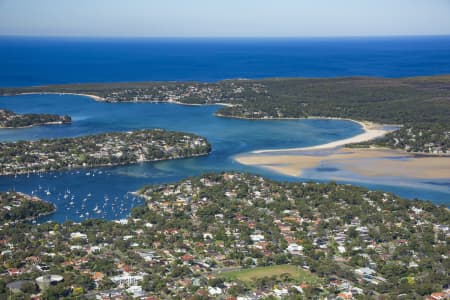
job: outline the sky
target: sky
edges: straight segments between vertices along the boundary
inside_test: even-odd
[[[360,36],[423,35],[450,35],[450,0],[0,0],[0,35],[53,36],[170,37],[307,37]]]

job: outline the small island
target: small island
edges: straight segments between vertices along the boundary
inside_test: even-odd
[[[72,138],[44,139],[33,141],[4,142],[0,144],[0,175],[22,174],[33,172],[42,172],[75,168],[122,165],[135,163],[184,158],[205,155],[210,152],[211,147],[206,139],[192,134],[155,129],[127,132],[108,133]]]
[[[0,128],[20,128],[36,126],[43,125],[68,124],[72,122],[71,117],[66,115],[67,116],[61,116],[53,114],[18,114],[6,109],[0,109]]]
[[[20,222],[33,220],[39,217],[50,214],[55,211],[55,206],[36,197],[18,192],[10,191],[8,192],[0,192],[0,228],[11,223],[12,224]]]

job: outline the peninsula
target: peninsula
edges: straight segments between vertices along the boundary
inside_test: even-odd
[[[20,222],[33,220],[39,217],[50,214],[56,209],[54,205],[44,201],[37,197],[28,195],[19,192],[10,191],[6,192],[0,192],[0,229],[8,225]]]
[[[9,110],[4,109],[0,109],[0,128],[17,128],[37,126],[42,125],[65,124],[71,123],[72,121],[70,116],[62,116],[51,114],[17,114]]]
[[[48,139],[43,139],[36,141],[29,141],[7,142],[0,143],[0,175],[20,174],[32,172],[41,172],[65,169],[86,167],[111,166],[153,161],[184,158],[209,154],[211,148],[210,144],[203,138],[192,134],[155,129],[153,130],[142,130],[130,132],[109,133],[72,138]]]

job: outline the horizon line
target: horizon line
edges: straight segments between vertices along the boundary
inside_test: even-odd
[[[112,35],[37,35],[15,34],[0,34],[0,38],[71,38],[78,39],[82,38],[89,39],[320,39],[324,38],[328,39],[335,38],[337,39],[342,38],[401,38],[424,37],[450,37],[450,33],[446,34],[400,34],[378,35],[332,35],[302,36],[211,36],[146,36]]]

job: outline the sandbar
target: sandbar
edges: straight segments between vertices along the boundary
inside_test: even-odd
[[[242,164],[263,167],[284,175],[291,176],[301,176],[303,170],[315,168],[322,166],[333,167],[360,175],[369,177],[386,176],[393,176],[413,178],[445,179],[450,178],[450,156],[444,156],[440,157],[434,156],[419,156],[407,153],[401,150],[396,150],[381,148],[339,148],[324,154],[315,155],[308,153],[285,153],[278,155],[273,153],[265,154],[256,154],[252,153],[235,156],[235,160]]]
[[[331,149],[340,147],[345,145],[364,142],[370,141],[384,136],[388,133],[396,129],[385,129],[383,125],[370,122],[363,122],[350,119],[344,119],[360,124],[365,132],[349,138],[339,140],[324,144],[309,147],[293,148],[284,149],[262,150],[258,150],[251,152],[256,154],[271,153],[283,152],[290,151],[316,150]],[[329,119],[334,119],[333,117]]]

